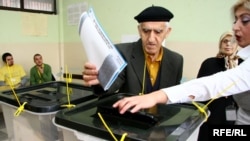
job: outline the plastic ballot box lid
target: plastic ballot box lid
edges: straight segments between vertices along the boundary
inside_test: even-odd
[[[57,130],[57,127],[52,123],[52,119],[53,119],[56,113],[62,109],[72,109],[76,107],[80,103],[86,103],[97,100],[97,96],[94,95],[92,89],[88,87],[84,87],[83,85],[71,83],[67,83],[62,81],[52,81],[46,83],[32,86],[14,89],[13,91],[11,90],[0,91],[0,103],[2,107],[6,128],[8,135],[8,139],[14,141],[18,140],[47,141],[57,141],[61,140],[61,131]],[[19,109],[23,107],[23,110]],[[22,107],[19,105],[21,103]]]
[[[61,81],[51,81],[53,82],[48,82],[46,83],[22,88],[14,89],[14,92],[11,90],[0,91],[0,100],[2,104],[5,104],[13,106],[18,107],[20,106],[18,102],[19,101],[22,105],[22,103],[26,102],[28,103],[24,105],[24,109],[32,112],[39,113],[45,113],[54,112],[64,108],[66,107],[61,105],[73,104],[72,105],[88,101],[97,98],[93,93],[92,89],[90,87],[86,87],[80,84],[68,83]]]
[[[137,141],[152,140],[160,140],[177,141],[186,140],[201,124],[204,120],[205,116],[199,112],[195,106],[191,104],[173,104],[169,105],[161,104],[157,105],[156,108],[155,113],[149,113],[148,110],[141,111],[133,114],[129,112],[121,115],[116,108],[112,108],[112,104],[118,100],[126,96],[131,96],[130,94],[118,93],[98,100],[87,104],[79,104],[76,108],[68,110],[62,110],[56,113],[54,120],[54,124],[63,128],[72,130],[103,139],[108,140],[114,140],[114,137],[110,134],[112,134],[119,140],[126,132],[125,140],[133,140]]]

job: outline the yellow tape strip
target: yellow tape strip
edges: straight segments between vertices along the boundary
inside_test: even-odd
[[[12,91],[14,96],[18,103],[19,107],[15,113],[14,112],[14,116],[19,116],[21,113],[22,112],[24,111],[24,107],[26,103],[27,105],[27,102],[24,102],[21,106],[20,100],[19,100],[17,95],[14,89],[14,86],[11,80],[12,76],[10,70],[9,64],[7,63],[8,72],[10,76],[10,78],[7,83],[8,83]]]
[[[119,141],[118,140],[114,135],[111,130],[107,125],[100,113],[98,111],[98,115],[102,122],[105,127],[111,135],[115,141]],[[124,133],[122,136],[120,141],[124,141],[126,136],[127,136],[127,133]]]
[[[24,111],[24,107],[26,103],[27,105],[27,102],[24,102],[17,110],[14,115],[17,116],[19,116],[21,113],[22,112]]]
[[[237,83],[235,82],[234,82],[228,86],[224,89],[223,89],[221,93],[220,91],[217,95],[217,97],[211,99],[204,107],[200,107],[197,102],[193,101],[192,102],[193,105],[197,107],[199,111],[205,115],[205,120],[206,122],[208,118],[208,114],[206,113],[206,109],[211,102],[212,104],[212,100],[213,101],[219,97],[229,89]]]
[[[61,107],[64,107],[71,108],[76,106],[72,104],[70,102],[70,94],[72,93],[72,89],[70,88],[69,87],[69,83],[73,82],[72,81],[72,74],[68,73],[68,69],[67,66],[65,66],[66,72],[65,71],[66,75],[66,79],[65,77],[66,84],[66,88],[67,96],[68,104],[64,105],[61,105]]]

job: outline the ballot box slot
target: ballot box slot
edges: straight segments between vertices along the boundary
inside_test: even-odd
[[[123,114],[120,114],[117,108],[114,108],[110,105],[99,105],[97,109],[97,112],[101,114],[107,122],[108,121],[115,122],[119,124],[122,124],[127,126],[131,126],[142,129],[148,129],[156,125],[159,121],[163,119],[163,117],[154,115],[143,111],[135,112],[137,113],[132,113],[128,111]],[[99,118],[97,114],[94,114],[93,117],[98,118]]]
[[[63,105],[68,104],[70,99],[70,104],[77,104],[97,98],[97,96],[93,94],[93,92],[92,88],[83,86],[83,85],[72,83],[68,84],[68,88],[66,82],[60,81],[52,81],[54,82],[49,82],[42,84],[26,87],[19,88],[15,89],[15,91],[16,97],[14,94],[12,90],[8,90],[2,91],[0,93],[0,98],[1,102],[15,106],[19,107],[20,106],[16,98],[18,98],[21,104],[22,103],[27,102],[26,106],[25,104],[25,109],[27,109],[33,112],[52,112],[57,111],[63,108],[61,105]],[[67,93],[69,89],[69,97],[68,97]]]
[[[22,95],[21,94],[20,99],[26,99],[28,101],[36,100],[45,101],[51,101],[52,99],[51,98],[42,96],[42,94],[33,94],[27,93]]]

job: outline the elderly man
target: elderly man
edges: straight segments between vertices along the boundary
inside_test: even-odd
[[[163,88],[176,85],[180,83],[182,77],[183,65],[183,58],[181,55],[162,46],[163,41],[170,35],[171,29],[169,22],[174,16],[169,10],[162,7],[156,6],[152,6],[145,9],[133,18],[139,22],[138,30],[140,38],[137,42],[130,43],[118,44],[116,46],[118,50],[127,62],[126,68],[120,73],[118,77],[110,88],[106,91],[99,85],[99,81],[97,78],[98,74],[98,70],[96,70],[96,66],[90,62],[88,62],[84,65],[84,69],[83,74],[84,85],[93,87],[96,93],[102,94],[107,93],[113,93],[118,91],[121,93],[129,93],[137,95],[140,94],[147,93]]]

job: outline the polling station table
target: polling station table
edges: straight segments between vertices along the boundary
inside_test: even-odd
[[[126,96],[132,96],[129,94],[119,94],[119,93],[98,100],[87,104],[79,104],[76,108],[72,109],[67,109],[59,111],[54,117],[53,122],[57,127],[63,131],[63,135],[64,141],[74,141],[93,140],[97,141],[112,140],[120,140],[126,132],[124,140],[131,141],[161,140],[173,141],[177,141],[195,140],[198,134],[198,130],[201,124],[204,122],[205,116],[199,112],[195,106],[191,104],[175,104],[167,105],[161,104],[157,105],[157,113],[150,113],[143,111],[134,114],[127,112],[121,116],[116,108],[112,108],[112,104],[116,101]],[[111,132],[107,131],[108,128]],[[104,122],[100,119],[102,118]],[[113,134],[114,136],[110,135]]]
[[[51,122],[57,112],[63,109],[73,109],[76,104],[82,103],[86,103],[91,101],[97,99],[97,96],[93,95],[92,89],[88,87],[85,87],[79,84],[68,83],[61,81],[53,81],[46,83],[42,84],[28,87],[15,89],[15,92],[20,102],[21,103],[28,102],[24,106],[24,110],[18,117],[14,114],[20,106],[15,97],[12,90],[0,91],[0,103],[2,107],[9,140],[12,141],[17,141],[21,140],[26,141],[59,141],[63,140],[61,131]],[[73,107],[65,107],[65,105],[70,105]]]

